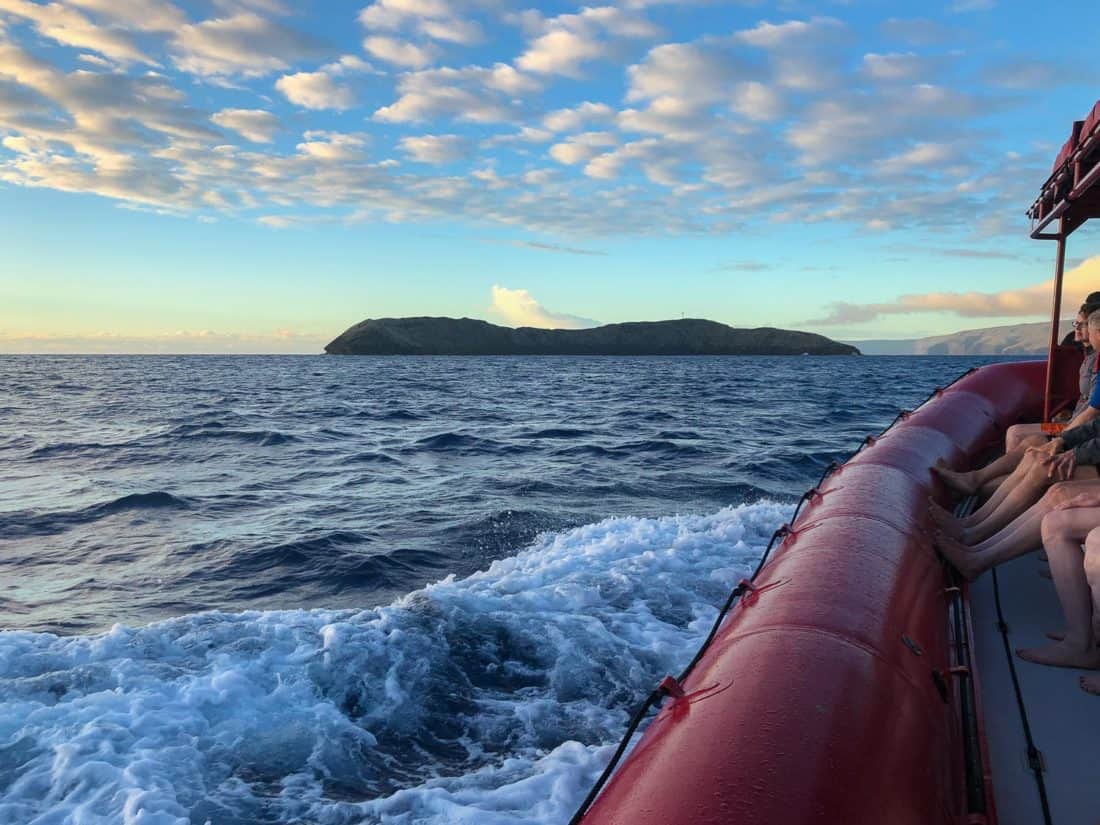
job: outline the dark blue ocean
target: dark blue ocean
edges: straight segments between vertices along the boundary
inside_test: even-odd
[[[0,790],[0,823],[126,823],[137,824],[563,823],[596,777],[634,706],[666,672],[676,672],[689,660],[730,587],[751,570],[772,533],[826,466],[972,365],[997,359],[947,357],[645,358],[444,358],[0,356]]]

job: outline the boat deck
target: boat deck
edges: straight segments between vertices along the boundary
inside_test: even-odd
[[[1042,666],[1026,662],[1015,655],[1015,648],[1046,644],[1045,631],[1064,629],[1064,619],[1052,582],[1037,575],[1040,564],[1034,553],[997,568],[996,580],[1009,641],[1032,734],[1045,766],[1043,777],[1049,802],[1050,820],[1055,825],[1094,825],[1100,822],[1100,698],[1084,693],[1078,686],[1078,676],[1087,672]],[[999,825],[1034,825],[1045,822],[1037,782],[1029,766],[1024,730],[997,616],[993,575],[987,573],[970,586],[970,603],[977,663]]]

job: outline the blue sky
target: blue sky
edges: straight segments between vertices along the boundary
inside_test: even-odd
[[[112,0],[0,1],[0,351],[315,351],[365,316],[466,315],[508,324],[569,325],[685,316],[811,330],[839,338],[907,337],[1044,318],[1053,249],[1027,238],[1025,214],[1074,118],[1084,118],[1099,95],[1093,4],[1064,2],[1058,17],[1079,22],[1072,38],[1038,4],[967,0],[952,2],[748,3],[635,0],[588,6],[562,2],[525,5],[492,0],[388,0],[345,2]],[[1100,288],[1098,232],[1087,226],[1071,239],[1074,290]]]

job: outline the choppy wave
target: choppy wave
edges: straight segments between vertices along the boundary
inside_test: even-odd
[[[47,535],[60,532],[76,525],[90,523],[119,513],[146,510],[171,509],[187,510],[192,503],[163,491],[155,491],[148,493],[136,493],[124,495],[114,499],[77,510],[46,513],[34,510],[12,512],[5,514],[0,513],[0,533],[10,538]]]
[[[543,536],[530,547],[464,579],[446,578],[382,608],[357,612],[317,610],[198,614],[136,628],[117,626],[103,635],[74,637],[12,632],[0,634],[0,822],[262,823],[557,823],[568,817],[605,761],[629,711],[661,675],[681,667],[708,627],[727,589],[749,570],[787,508],[764,502],[701,516],[614,519]]]
[[[534,359],[104,358],[0,357],[5,413],[0,422],[0,561],[6,582],[0,608],[0,711],[0,825],[166,825],[347,825],[376,822],[496,824],[563,822],[590,785],[635,704],[661,676],[684,665],[728,590],[753,565],[772,530],[828,463],[970,365],[954,359]]]

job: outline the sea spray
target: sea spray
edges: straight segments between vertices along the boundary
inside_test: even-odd
[[[664,673],[675,671],[690,658],[730,586],[749,571],[789,507],[765,501],[713,513],[652,519],[619,518],[541,536],[528,548],[462,580],[450,576],[381,608],[357,612],[318,610],[196,614],[133,629],[119,626],[102,635],[70,637],[14,632],[0,634],[0,823],[124,822],[145,825],[280,823],[506,823],[563,821],[598,773],[633,707]]]

